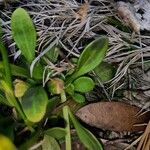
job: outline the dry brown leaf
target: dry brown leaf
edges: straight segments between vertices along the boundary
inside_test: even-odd
[[[97,102],[99,103],[95,103],[87,105],[83,107],[76,112],[77,117],[78,117],[83,121],[88,124],[95,127],[108,130],[121,132],[124,131],[142,131],[144,130],[146,126],[145,123],[147,123],[149,121],[150,117],[150,112],[148,112],[142,115],[137,115],[140,110],[140,108],[121,102]]]

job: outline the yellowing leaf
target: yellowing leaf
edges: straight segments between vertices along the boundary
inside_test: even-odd
[[[21,103],[23,110],[25,114],[29,121],[30,120],[32,122],[37,122],[41,120],[43,118],[45,114],[48,101],[48,97],[46,92],[43,87],[40,87],[36,86],[38,87],[33,87],[27,90],[22,98]]]
[[[10,139],[2,135],[0,135],[0,150],[16,150],[15,146],[14,145],[10,140]]]
[[[30,85],[25,82],[21,80],[17,79],[15,81],[14,89],[15,87],[14,92],[15,96],[19,98],[20,97],[22,97],[29,87],[29,86]]]
[[[58,78],[53,78],[55,79],[51,79],[48,83],[48,88],[50,93],[51,92],[53,94],[61,94],[63,92],[64,88],[64,84],[63,80],[62,80]]]

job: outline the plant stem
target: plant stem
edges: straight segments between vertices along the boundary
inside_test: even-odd
[[[63,103],[67,101],[65,91],[61,92],[61,96],[60,94],[61,98],[61,103]]]
[[[4,45],[2,45],[4,44],[0,42],[0,49],[2,56],[4,69],[5,73],[5,76],[7,83],[10,85],[8,86],[12,88],[12,83],[11,74],[9,62],[8,57],[7,51]]]
[[[71,139],[70,128],[70,124],[68,111],[67,106],[64,106],[63,111],[64,119],[65,119],[67,124],[66,125],[66,133],[67,133],[65,137],[66,145],[66,150],[71,150]]]
[[[3,43],[0,40],[0,51],[2,55],[4,69],[5,75],[4,73],[5,77],[5,80],[2,80],[1,83],[3,86],[5,91],[6,97],[7,97],[10,104],[16,108],[18,112],[21,116],[23,120],[24,120],[27,125],[28,125],[27,119],[18,102],[14,95],[12,81],[11,74],[10,65],[9,63],[7,51]]]
[[[64,106],[63,109],[63,116],[66,122],[66,128],[65,126],[66,131],[65,142],[66,146],[66,150],[71,150],[71,139],[70,128],[70,124],[69,117],[68,108],[67,107],[69,106]],[[66,97],[65,92],[64,90],[61,94],[61,102],[65,102],[66,101]]]

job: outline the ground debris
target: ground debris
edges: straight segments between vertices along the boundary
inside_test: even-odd
[[[125,148],[126,148],[130,145],[125,143],[124,143],[118,140],[119,141],[115,140],[117,141],[108,141],[104,143],[104,149],[107,150],[125,150]],[[132,147],[127,150],[136,150],[136,148],[134,147]]]
[[[150,1],[148,0],[134,0],[134,2],[133,3],[120,1],[117,2],[117,10],[118,14],[122,17],[125,23],[130,27],[137,33],[139,33],[141,29],[142,30],[148,30],[149,32],[150,28]]]
[[[140,110],[140,108],[127,104],[120,102],[99,102],[97,103],[89,104],[83,107],[77,111],[76,115],[83,121],[89,125],[92,126],[103,129],[108,130],[121,132],[123,131],[127,131],[131,132],[136,131],[142,131],[145,129],[146,125],[146,124],[149,120],[150,112],[143,114],[142,115],[138,114]]]

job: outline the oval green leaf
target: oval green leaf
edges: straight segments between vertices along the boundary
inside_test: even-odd
[[[94,86],[95,85],[93,80],[91,78],[87,77],[79,77],[81,78],[77,78],[73,83],[75,90],[76,91],[83,93],[89,92],[89,91],[93,90]]]
[[[106,54],[106,52],[108,48],[108,38],[104,37],[101,37],[97,39],[92,42],[85,48],[80,57],[77,65],[77,75],[80,76],[86,73],[87,73],[92,70],[98,65],[101,63],[104,58]]]
[[[66,133],[66,130],[63,128],[58,127],[54,127],[54,128],[49,129],[44,132],[45,134],[57,139],[58,140],[63,139],[61,138],[65,137]]]
[[[21,51],[22,54],[30,64],[32,61],[35,57],[36,38],[36,31],[32,21],[28,13],[22,8],[17,8],[13,13],[11,19],[11,23],[12,35],[18,47]]]
[[[72,81],[78,77],[83,75],[91,71],[97,66],[101,63],[105,56],[108,48],[108,38],[104,37],[101,37],[97,39],[90,43],[84,50],[80,56],[79,59],[76,70],[75,70],[74,74],[70,76],[67,80],[67,81],[66,85],[70,84]]]
[[[45,134],[42,146],[42,150],[60,150],[60,147],[58,143],[53,137],[46,135]]]
[[[34,122],[38,122],[42,119],[45,114],[48,101],[48,97],[46,92],[43,87],[33,87],[27,90],[22,98],[21,102],[22,108],[25,114],[29,121]]]
[[[74,93],[73,97],[72,95],[73,100],[74,100],[78,103],[84,103],[85,101],[85,97],[82,95],[78,93]]]
[[[103,150],[102,146],[93,134],[81,125],[78,121],[74,116],[70,110],[68,106],[68,108],[69,116],[76,130],[78,136],[80,140],[88,150]]]

